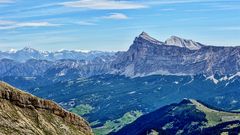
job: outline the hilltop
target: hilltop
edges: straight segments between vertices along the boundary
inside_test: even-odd
[[[190,99],[185,99],[177,104],[173,104],[165,106],[155,111],[148,114],[142,116],[132,123],[126,126],[120,130],[116,133],[112,133],[115,135],[141,135],[154,133],[157,134],[167,134],[173,135],[171,134],[185,135],[183,134],[194,135],[198,134],[207,135],[219,135],[223,133],[233,134],[235,133],[239,133],[240,129],[240,113],[226,112],[216,109],[214,109],[196,100]]]

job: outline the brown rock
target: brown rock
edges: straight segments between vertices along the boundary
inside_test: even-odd
[[[93,135],[92,131],[88,123],[82,118],[76,115],[65,110],[55,103],[51,101],[42,99],[22,91],[15,88],[3,82],[0,82],[0,134],[12,135],[26,135],[24,134],[32,135],[30,134],[39,135],[46,135],[44,134],[53,135]]]

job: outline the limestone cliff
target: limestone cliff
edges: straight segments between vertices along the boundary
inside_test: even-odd
[[[26,93],[11,86],[5,83],[0,82],[0,134],[12,135],[27,135],[25,134],[32,135],[47,135],[45,134],[52,135],[93,135],[92,131],[88,123],[82,118],[78,116],[63,109],[55,103],[51,101],[41,99],[30,94]]]

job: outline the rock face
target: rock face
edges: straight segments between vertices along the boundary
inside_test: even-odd
[[[121,74],[129,76],[143,76],[155,74],[174,75],[189,75],[204,74],[208,76],[215,74],[223,75],[227,75],[236,74],[240,69],[240,47],[223,47],[209,46],[205,46],[201,44],[190,40],[186,40],[175,37],[171,38],[164,43],[152,38],[148,35],[146,33],[142,33],[136,38],[131,46],[128,51],[118,56],[114,62],[113,67],[117,74]]]
[[[163,135],[161,134],[172,135],[187,135],[185,134],[192,135],[200,134],[203,135],[210,135],[231,134],[238,134],[240,129],[240,113],[235,113],[220,111],[222,110],[213,109],[195,100],[189,99],[184,99],[183,101],[177,104],[172,104],[161,108],[155,111],[148,114],[142,116],[132,123],[123,128],[116,133],[112,133],[115,135],[141,135],[154,134],[152,133]]]
[[[32,135],[30,134],[39,135],[43,135],[47,134],[52,135],[92,135],[92,131],[87,122],[82,118],[72,113],[66,111],[60,107],[55,103],[51,101],[41,99],[16,89],[6,83],[0,82],[0,134],[7,134],[5,135],[13,134],[17,134],[26,135],[24,134]]]

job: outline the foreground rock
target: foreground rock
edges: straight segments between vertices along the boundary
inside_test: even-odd
[[[0,135],[4,134],[8,135],[12,134],[31,135],[31,134],[38,135],[46,135],[44,134],[53,135],[92,135],[92,131],[88,123],[82,118],[72,113],[66,111],[53,102],[52,101],[44,100],[21,91],[12,87],[5,83],[0,82]]]

